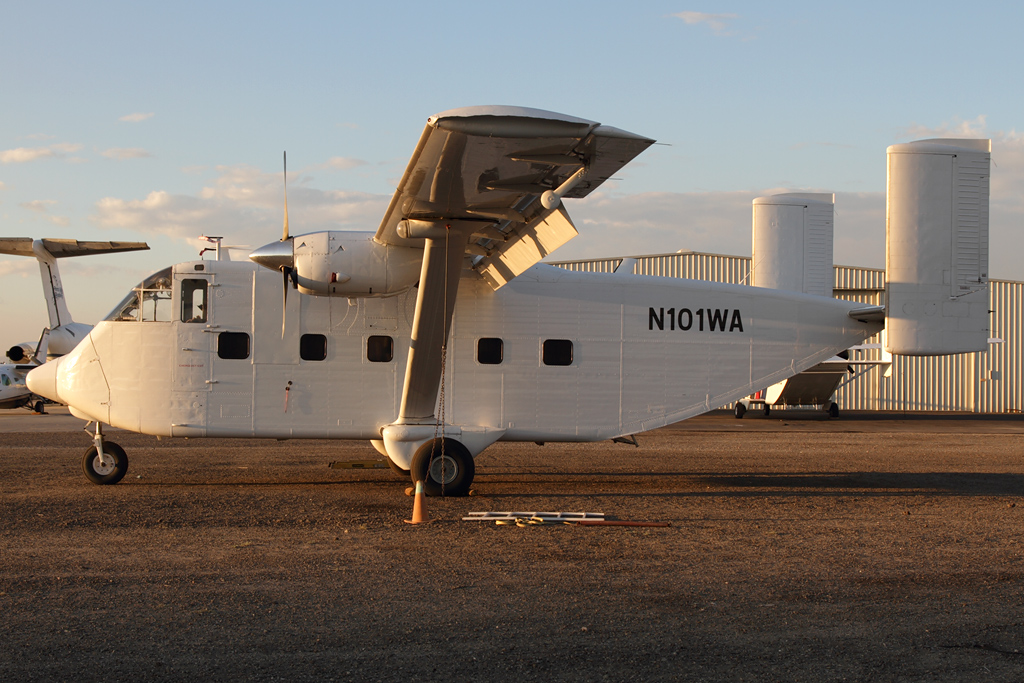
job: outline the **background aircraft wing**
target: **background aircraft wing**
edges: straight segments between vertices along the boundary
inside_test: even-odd
[[[455,109],[430,117],[376,235],[377,242],[403,246],[421,246],[424,240],[402,235],[402,220],[443,221],[470,221],[480,224],[469,240],[465,251],[474,256],[473,266],[495,290],[577,234],[563,207],[545,208],[540,199],[545,191],[557,189],[581,169],[586,169],[582,179],[563,195],[567,198],[585,197],[655,141],[648,138],[591,121],[546,111],[516,107],[492,106]]]
[[[57,239],[45,238],[40,241],[47,252],[56,258],[69,257],[95,254],[114,253],[150,249],[145,242],[84,241],[68,239]],[[14,255],[35,257],[33,250],[33,238],[0,238],[0,253]]]

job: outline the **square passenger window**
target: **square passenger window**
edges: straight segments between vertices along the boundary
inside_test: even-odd
[[[567,366],[572,364],[573,360],[573,344],[571,340],[557,339],[548,339],[543,342],[543,362],[545,365],[560,366]]]
[[[477,348],[477,359],[480,364],[501,364],[503,360],[503,340],[499,338],[479,338]]]
[[[303,334],[300,339],[300,356],[302,360],[311,361],[322,361],[326,359],[326,353],[327,339],[325,335],[319,334]]]
[[[367,340],[367,359],[372,362],[391,362],[393,358],[393,339],[389,336],[370,336]]]
[[[221,332],[218,336],[217,351],[219,358],[226,359],[245,359],[249,357],[250,351],[250,339],[248,333],[232,332]]]

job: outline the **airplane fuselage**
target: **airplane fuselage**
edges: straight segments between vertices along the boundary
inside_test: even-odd
[[[11,364],[0,364],[0,409],[12,409],[28,405],[32,398],[32,394],[28,389],[25,383],[25,375],[32,366]]]
[[[858,304],[807,295],[719,283],[631,275],[584,273],[539,264],[496,292],[469,270],[463,273],[446,354],[443,415],[447,424],[491,431],[505,441],[593,441],[652,429],[719,407],[812,366],[876,333],[881,325],[853,320],[846,314]],[[208,261],[179,264],[173,268],[173,287],[152,311],[131,320],[105,320],[95,327],[85,342],[59,361],[45,381],[77,415],[133,431],[166,436],[378,439],[398,413],[417,290],[390,297],[289,296],[282,335],[281,276],[250,263]],[[35,372],[31,381],[43,382],[43,373]]]

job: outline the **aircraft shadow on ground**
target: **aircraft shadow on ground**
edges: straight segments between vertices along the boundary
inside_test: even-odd
[[[534,475],[524,473],[521,478],[510,479],[500,474],[478,476],[478,485],[493,483],[514,483],[529,484],[558,482],[560,486],[571,483],[563,480],[572,477],[588,487],[604,483],[623,489],[595,495],[684,497],[691,496],[895,496],[1024,496],[1024,474],[991,472],[979,473],[937,472],[907,473],[877,472],[825,473],[753,473],[749,474],[664,472],[649,473],[594,472],[565,474],[545,472]],[[648,489],[648,478],[670,480],[677,480],[679,489],[672,491]],[[637,491],[629,491],[628,479],[644,480],[644,487],[637,486]],[[577,496],[582,493],[575,492],[536,494],[548,496],[552,495]],[[525,492],[492,495],[514,497],[532,494]]]
[[[753,473],[748,474],[673,472],[499,472],[478,472],[475,487],[482,496],[515,498],[535,496],[546,497],[610,496],[660,497],[761,496],[853,497],[862,496],[1013,496],[1024,498],[1024,474],[991,472],[979,473],[935,472],[909,473],[874,472],[826,473]],[[339,479],[334,481],[180,481],[166,480],[132,481],[131,486],[189,488],[261,488],[381,486],[407,487],[412,483],[396,477],[392,480],[384,478]],[[493,492],[485,490],[491,485],[516,486],[517,490],[510,492]],[[656,491],[650,488],[651,479],[664,480]],[[615,487],[605,491],[593,491],[594,486]],[[557,490],[545,490],[549,485],[556,486]]]

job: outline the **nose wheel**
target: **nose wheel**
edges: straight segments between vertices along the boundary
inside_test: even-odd
[[[129,464],[125,450],[117,444],[104,439],[100,423],[96,423],[96,430],[93,439],[95,443],[85,451],[82,464],[85,475],[92,483],[99,485],[110,485],[118,483],[125,475]]]

